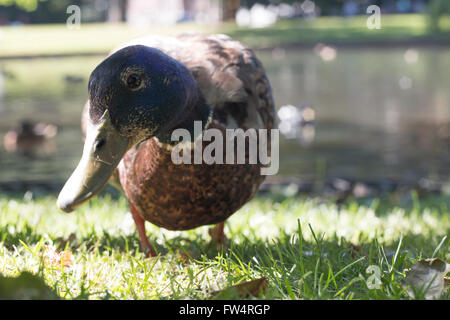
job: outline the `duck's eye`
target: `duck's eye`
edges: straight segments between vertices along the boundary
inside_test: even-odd
[[[136,89],[136,88],[140,87],[142,81],[140,76],[136,74],[132,74],[128,76],[127,81],[127,86],[132,89]]]
[[[103,139],[100,139],[96,141],[95,140],[94,147],[94,152],[98,152],[105,144],[106,143],[106,139],[105,138],[101,138]]]

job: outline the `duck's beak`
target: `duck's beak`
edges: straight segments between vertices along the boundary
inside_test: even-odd
[[[58,197],[57,204],[60,209],[66,212],[71,212],[79,205],[88,200],[102,190],[105,185],[122,158],[130,146],[130,142],[128,138],[121,136],[113,126],[111,122],[108,110],[107,109],[97,124],[88,123],[86,138],[84,147],[82,157],[77,167],[68,180],[61,191]]]

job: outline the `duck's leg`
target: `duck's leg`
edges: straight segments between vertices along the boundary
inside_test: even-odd
[[[129,206],[132,214],[132,216],[136,225],[140,240],[142,249],[148,258],[150,256],[154,257],[157,255],[155,251],[151,245],[146,235],[145,228],[145,220],[142,218],[134,207],[134,206],[130,204]]]
[[[224,222],[216,224],[213,228],[211,228],[209,229],[209,233],[211,236],[211,238],[212,242],[216,243],[218,247],[222,246],[226,244],[227,239],[224,232],[224,227],[225,223]]]

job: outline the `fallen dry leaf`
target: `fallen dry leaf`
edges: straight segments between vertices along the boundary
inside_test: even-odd
[[[244,282],[236,285],[231,286],[222,290],[214,292],[212,295],[212,299],[225,299],[236,298],[236,296],[240,298],[245,298],[250,296],[259,297],[260,293],[265,293],[267,286],[268,282],[266,278],[262,276],[262,278]]]
[[[363,256],[368,257],[368,255],[363,252],[362,247],[361,245],[356,245],[352,243],[349,243],[346,247],[350,249],[351,249],[351,251],[350,253],[352,258],[355,258]]]
[[[44,263],[48,266],[52,265],[55,266],[60,266],[62,262],[63,267],[70,267],[73,263],[73,257],[72,252],[68,250],[60,252],[53,247],[49,246],[44,246],[44,250],[45,250],[43,255]]]
[[[176,253],[176,257],[179,262],[186,264],[190,264],[192,259],[194,255],[193,251],[189,250],[186,251],[182,250],[177,250]]]
[[[440,259],[435,258],[431,259],[420,260],[418,263],[414,264],[410,270],[406,271],[406,277],[405,281],[408,286],[407,293],[411,298],[415,298],[416,291],[423,292],[426,300],[440,298],[446,287],[446,281],[445,276],[450,270],[450,265]]]

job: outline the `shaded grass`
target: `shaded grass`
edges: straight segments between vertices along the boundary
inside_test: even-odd
[[[437,257],[448,260],[450,256],[448,239],[436,250],[443,237],[449,234],[450,222],[446,206],[434,206],[440,198],[443,204],[449,200],[441,197],[432,197],[411,202],[402,208],[389,199],[364,203],[349,200],[339,207],[331,201],[309,198],[256,198],[229,219],[225,230],[230,239],[229,248],[219,250],[210,244],[207,227],[181,232],[168,231],[148,224],[148,236],[161,256],[147,260],[139,250],[139,241],[124,198],[114,200],[107,196],[97,198],[70,215],[57,212],[54,198],[50,197],[27,201],[17,198],[0,198],[0,273],[4,276],[13,277],[24,271],[39,275],[61,297],[68,299],[207,299],[213,292],[243,281],[264,277],[268,279],[268,290],[259,298],[268,299],[408,299],[403,287],[404,270],[421,258]],[[42,256],[45,247],[73,252],[74,262],[69,268],[56,264],[46,264]],[[365,271],[372,265],[380,267],[382,286],[378,289],[368,289],[367,282],[371,275]],[[188,261],[180,253],[191,257]]]
[[[82,24],[80,30],[68,30],[65,25],[30,25],[18,27],[1,27],[0,57],[21,56],[73,54],[104,54],[120,44],[130,39],[148,34],[173,35],[188,32],[225,33],[245,43],[253,48],[264,48],[276,46],[295,45],[311,45],[319,42],[367,44],[373,42],[383,42],[436,41],[445,44],[449,44],[450,22],[450,17],[446,16],[440,18],[440,32],[434,32],[429,28],[426,15],[383,15],[381,20],[382,28],[377,30],[371,30],[366,27],[367,16],[361,16],[345,18],[341,17],[322,17],[312,20],[283,20],[270,27],[258,29],[250,28],[239,28],[235,23],[225,23],[218,25],[201,25],[190,23],[184,23],[171,26],[151,26],[143,28],[134,27],[124,24]]]

